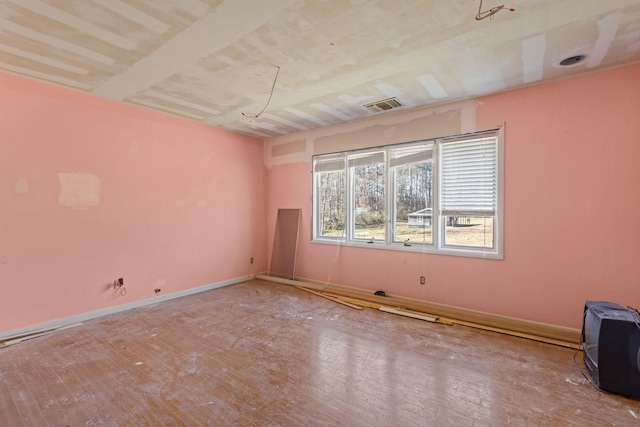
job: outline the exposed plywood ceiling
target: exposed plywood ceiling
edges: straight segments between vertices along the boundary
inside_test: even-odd
[[[0,0],[0,69],[103,97],[160,111],[234,131],[265,138],[351,121],[387,113],[373,111],[364,105],[394,97],[407,109],[465,99],[559,78],[640,61],[640,0],[483,0],[483,11],[501,5],[516,11],[501,10],[491,18],[475,20],[481,0],[15,0]],[[588,55],[585,61],[566,68],[557,65],[563,58],[580,54]],[[268,106],[276,72],[280,72]],[[251,118],[267,106],[259,118]]]

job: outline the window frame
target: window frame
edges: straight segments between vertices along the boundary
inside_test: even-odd
[[[357,237],[356,222],[357,212],[356,214],[355,189],[355,168],[358,166],[364,166],[382,163],[384,176],[383,185],[383,214],[387,214],[388,194],[387,190],[388,186],[388,150],[384,147],[376,147],[371,149],[357,150],[346,155],[346,169],[347,173],[346,178],[347,181],[346,188],[347,189],[345,198],[347,207],[346,212],[347,221],[345,225],[346,233],[346,237],[353,242],[365,243],[369,245],[377,243],[386,243],[388,236],[388,231],[387,221],[384,221],[384,238],[380,239],[363,237]],[[374,162],[370,163],[365,159],[370,158],[375,159],[381,157],[383,162]]]
[[[326,243],[328,241],[341,241],[345,239],[347,231],[347,218],[348,204],[347,195],[350,193],[347,191],[348,183],[348,178],[346,168],[347,159],[345,153],[335,153],[330,155],[314,156],[312,163],[312,220],[312,241],[322,241]],[[322,235],[320,233],[321,224],[319,220],[319,202],[321,195],[319,191],[319,182],[318,184],[319,177],[316,173],[316,159],[321,158],[319,163],[324,165],[318,173],[331,172],[337,172],[341,171],[343,174],[343,181],[342,186],[346,189],[343,198],[346,205],[342,207],[345,214],[343,229],[341,235],[332,236]],[[341,170],[332,165],[343,163]]]
[[[503,260],[504,254],[504,126],[466,134],[435,138],[428,138],[420,140],[327,154],[316,155],[312,157],[312,216],[311,239],[312,243],[361,247],[389,250]],[[493,219],[493,248],[449,245],[445,245],[445,234],[444,215],[441,211],[441,155],[442,145],[456,141],[474,140],[483,137],[496,137],[495,152],[495,214],[489,217]],[[396,175],[392,165],[392,151],[432,143],[432,216],[431,220],[432,234],[431,242],[408,241],[409,247],[402,241],[394,241],[396,221]],[[384,208],[385,240],[368,240],[354,237],[353,185],[349,163],[350,158],[377,151],[384,151]],[[345,218],[344,231],[341,236],[319,236],[319,202],[318,179],[316,171],[316,162],[332,158],[340,157],[344,159],[345,167],[345,195],[343,193]]]
[[[431,140],[417,141],[419,142],[406,143],[389,146],[389,156],[388,166],[389,174],[388,185],[391,191],[389,193],[390,202],[388,206],[390,235],[390,242],[392,245],[401,244],[405,248],[413,246],[413,244],[424,245],[429,245],[433,244],[433,212],[434,208],[433,191],[435,184],[434,156],[436,155],[435,148],[435,143]],[[431,163],[431,177],[432,175],[431,188],[432,204],[430,208],[432,212],[431,223],[431,242],[404,241],[397,238],[397,232],[396,225],[398,209],[397,202],[398,191],[397,184],[397,168],[404,167],[422,163],[421,161],[407,161],[407,157],[414,157]],[[414,153],[394,158],[394,154],[403,151],[412,151]],[[430,209],[427,205],[424,209]]]

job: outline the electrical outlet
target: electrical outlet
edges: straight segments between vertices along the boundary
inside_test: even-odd
[[[253,264],[254,264],[254,259],[252,256],[250,259],[250,263]]]
[[[425,285],[426,284],[426,280],[425,276],[420,276],[420,283],[421,285]]]

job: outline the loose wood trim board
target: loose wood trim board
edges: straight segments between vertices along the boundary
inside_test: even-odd
[[[349,302],[339,300],[338,298],[332,297],[319,292],[308,289],[301,286],[295,286],[296,288],[313,294],[333,301],[349,307],[355,309],[362,310],[363,308],[362,306],[356,305]]]
[[[69,325],[58,327],[45,329],[35,330],[34,331],[8,337],[0,341],[0,347],[4,347],[20,343],[24,341],[50,334],[67,329],[81,325],[83,323],[76,323]]]
[[[438,319],[435,317],[409,310],[407,310],[400,308],[396,308],[383,306],[379,308],[379,310],[385,312],[401,315],[414,318],[431,322],[434,322]]]

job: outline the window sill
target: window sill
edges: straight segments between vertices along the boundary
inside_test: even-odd
[[[494,250],[481,251],[483,250],[472,250],[460,247],[456,247],[436,248],[432,245],[427,244],[411,243],[411,246],[406,246],[402,243],[396,243],[388,245],[384,242],[375,240],[372,244],[365,241],[346,241],[335,239],[315,239],[310,242],[316,244],[340,246],[367,249],[396,251],[421,254],[427,254],[451,256],[498,260],[503,260],[503,254]]]

